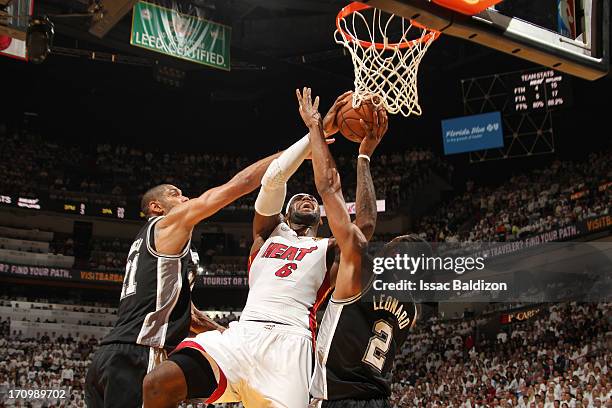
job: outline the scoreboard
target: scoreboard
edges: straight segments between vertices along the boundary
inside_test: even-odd
[[[570,106],[572,102],[572,85],[570,76],[548,68],[541,68],[528,70],[498,74],[461,80],[464,103],[466,114],[475,114],[493,111],[501,111],[507,115],[541,111],[545,112]]]
[[[496,149],[470,150],[470,162],[478,162],[528,156],[554,152],[553,119],[556,110],[570,107],[573,101],[572,76],[544,67],[462,79],[460,83],[465,117],[477,116],[494,112],[501,112],[503,120],[503,146]],[[513,139],[524,138],[524,142],[514,143]]]
[[[519,112],[543,110],[550,110],[563,107],[570,104],[571,96],[571,87],[568,75],[559,73],[551,69],[525,72],[510,74],[508,83],[511,84],[511,95],[512,101],[509,111]]]
[[[0,191],[0,206],[16,207],[35,210],[48,211],[87,216],[101,217],[119,219],[141,220],[145,217],[137,205],[118,206],[97,204],[56,198],[43,193],[36,197],[30,196],[26,197],[22,197],[10,194],[4,194]]]
[[[94,204],[80,202],[66,201],[58,201],[56,202],[52,202],[48,209],[54,211],[73,214],[123,219],[125,218],[132,219],[137,219],[144,218],[144,216],[138,209],[119,206],[105,206]]]

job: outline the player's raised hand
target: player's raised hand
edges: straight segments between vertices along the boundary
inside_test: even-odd
[[[388,129],[388,118],[386,110],[383,108],[379,108],[373,112],[373,124],[371,125],[366,122],[362,119],[360,119],[360,124],[366,132],[366,135],[360,144],[359,153],[371,156],[387,131]]]
[[[338,97],[323,119],[323,127],[324,135],[327,137],[331,136],[338,132],[337,115],[338,110],[351,100],[353,92],[351,91],[347,91]]]
[[[317,96],[313,103],[311,95],[311,89],[307,87],[304,87],[302,92],[298,89],[296,89],[296,95],[298,100],[299,106],[299,111],[302,118],[307,127],[310,128],[320,125],[321,121],[321,115],[318,110],[319,101],[319,97]]]

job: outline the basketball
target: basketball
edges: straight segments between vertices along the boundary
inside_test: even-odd
[[[351,102],[347,103],[338,110],[336,118],[336,122],[339,130],[342,135],[353,142],[360,143],[366,135],[365,131],[360,123],[360,119],[362,119],[371,126],[373,126],[374,118],[374,111],[377,109],[370,99],[362,101],[359,107],[353,109]]]

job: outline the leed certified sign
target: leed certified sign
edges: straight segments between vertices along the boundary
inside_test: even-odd
[[[136,46],[208,66],[230,71],[230,49],[231,31],[230,27],[153,4],[140,1],[134,7],[133,12],[132,29],[130,43]]]

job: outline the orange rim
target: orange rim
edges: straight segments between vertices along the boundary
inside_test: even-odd
[[[336,18],[336,24],[337,30],[341,32],[343,36],[352,42],[357,42],[364,48],[370,48],[373,44],[376,49],[382,50],[381,49],[409,48],[413,47],[416,43],[424,42],[428,42],[432,39],[435,40],[439,37],[440,33],[439,31],[433,30],[413,20],[410,20],[411,25],[427,31],[428,33],[420,38],[402,43],[385,44],[376,42],[374,43],[357,39],[342,29],[340,23],[341,20],[358,11],[373,8],[366,4],[358,2],[353,2],[341,9]]]

